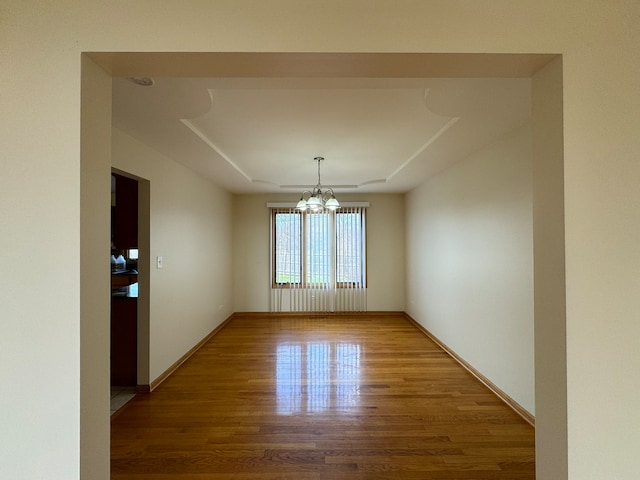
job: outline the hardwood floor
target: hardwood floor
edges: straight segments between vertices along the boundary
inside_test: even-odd
[[[137,395],[112,422],[111,480],[318,479],[534,479],[534,429],[509,408],[402,316],[296,316],[236,317],[150,395]]]

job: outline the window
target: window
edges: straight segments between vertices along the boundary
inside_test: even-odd
[[[300,283],[302,272],[301,256],[302,248],[302,217],[301,213],[296,213],[273,211],[274,251],[274,284],[281,284]]]
[[[279,209],[272,210],[272,281],[274,287],[356,286],[364,286],[365,277],[365,209],[358,207],[347,207],[335,212],[313,213]]]

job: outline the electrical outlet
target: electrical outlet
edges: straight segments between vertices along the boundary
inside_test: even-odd
[[[158,269],[164,268],[163,267],[163,257],[161,256],[157,256],[157,263],[156,265]]]

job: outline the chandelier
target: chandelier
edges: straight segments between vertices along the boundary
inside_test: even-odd
[[[319,212],[325,209],[333,211],[341,207],[332,190],[330,187],[323,191],[321,183],[320,172],[320,163],[325,159],[322,157],[315,157],[313,160],[317,162],[318,174],[318,181],[316,186],[311,190],[305,190],[296,206],[296,209],[303,211]]]

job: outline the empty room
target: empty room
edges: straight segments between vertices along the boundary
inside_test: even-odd
[[[234,478],[525,478],[551,479],[632,478],[638,470],[638,429],[633,415],[640,387],[629,376],[637,364],[638,195],[638,4],[632,1],[578,2],[480,0],[475,2],[227,0],[176,2],[25,2],[7,0],[0,14],[3,45],[0,105],[3,112],[3,162],[0,210],[3,238],[0,340],[3,378],[11,388],[2,400],[0,477],[21,479]]]
[[[120,239],[116,217],[115,255],[132,247],[139,257],[133,282],[139,293],[137,389],[147,391],[113,415],[112,478],[167,472],[181,474],[290,476],[298,478],[419,478],[427,472],[449,478],[534,478],[533,164],[532,76],[555,60],[553,56],[486,56],[481,69],[473,69],[474,58],[410,55],[208,55],[211,71],[229,69],[229,65],[286,64],[288,76],[273,68],[243,77],[156,77],[114,78],[112,100],[112,165],[119,173],[139,180],[150,199],[141,199],[139,240]],[[111,323],[129,321],[115,309],[126,300],[114,296]],[[201,360],[206,366],[199,381],[187,373]],[[162,419],[140,413],[171,404]],[[112,326],[112,365],[121,352]],[[115,186],[115,216],[123,214],[120,190]],[[263,412],[250,421],[247,413],[266,401]],[[234,330],[255,336],[233,344]],[[313,66],[325,77],[305,78],[303,73]],[[194,415],[196,405],[203,407],[191,428],[185,416]],[[357,431],[339,438],[334,432],[355,427]],[[353,65],[348,72],[334,73],[340,63]],[[127,442],[148,432],[148,441]],[[381,72],[374,77],[363,77],[364,70]],[[449,77],[454,68],[466,74]]]

